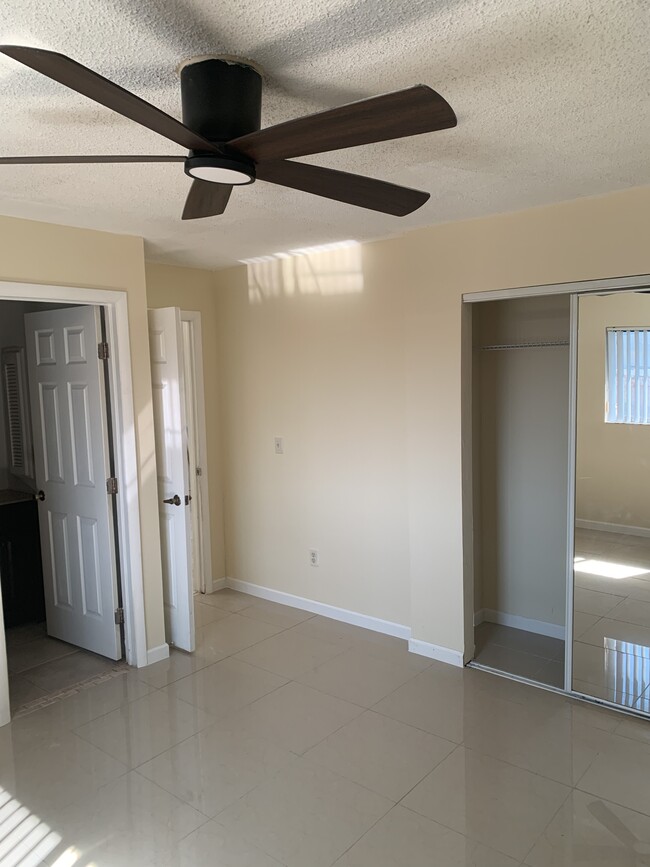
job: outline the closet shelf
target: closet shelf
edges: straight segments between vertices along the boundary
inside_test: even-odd
[[[478,347],[480,351],[498,351],[533,348],[547,348],[569,346],[569,340],[548,340],[544,341],[533,341],[517,343],[500,344],[486,345]]]

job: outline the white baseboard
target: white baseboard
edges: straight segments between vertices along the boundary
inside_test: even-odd
[[[463,652],[454,650],[417,639],[409,639],[408,645],[410,652],[430,658],[441,662],[459,667],[464,667]]]
[[[490,609],[481,609],[474,614],[474,624],[478,625],[483,622],[489,622],[509,626],[514,628],[563,640],[565,639],[565,627],[562,625],[554,624],[494,610]]]
[[[420,640],[411,638],[411,629],[407,626],[334,606],[234,578],[226,578],[226,585],[232,589],[260,598],[275,602],[364,628],[408,641],[408,647],[410,652],[456,666],[463,667],[463,653],[451,649]]]
[[[207,587],[206,590],[207,593],[212,592],[216,592],[223,589],[226,589],[228,585],[226,578],[222,578],[218,579],[213,579],[212,584],[212,588],[211,592]]]
[[[404,625],[381,619],[298,596],[238,579],[226,578],[228,587],[253,596],[282,604],[350,624],[406,640],[410,638],[410,628]]]
[[[147,650],[147,665],[150,665],[168,658],[169,656],[169,645],[165,643]]]
[[[576,519],[575,524],[576,528],[629,535],[644,537],[650,537],[650,528],[640,527],[581,519]]]

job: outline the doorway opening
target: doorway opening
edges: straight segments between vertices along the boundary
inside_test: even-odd
[[[14,714],[85,682],[108,674],[124,656],[124,646],[116,504],[110,480],[116,478],[105,308],[29,301],[0,301],[0,355],[2,367],[0,446],[0,566],[11,709]]]
[[[127,295],[120,291],[6,282],[0,284],[0,304],[19,302],[19,321],[31,316],[30,329],[14,324],[14,332],[1,341],[8,350],[2,372],[2,404],[21,387],[24,399],[15,403],[10,420],[1,406],[2,456],[11,440],[11,467],[0,467],[0,485],[5,492],[2,509],[24,510],[13,522],[33,544],[7,538],[2,555],[24,561],[28,553],[38,566],[24,569],[33,589],[14,611],[23,589],[3,567],[3,596],[10,598],[6,641],[4,617],[0,617],[0,726],[11,720],[7,655],[13,676],[18,666],[11,659],[13,649],[22,645],[23,663],[34,658],[41,662],[36,644],[28,652],[23,646],[42,637],[38,631],[44,609],[48,636],[66,644],[66,656],[57,655],[64,670],[81,647],[112,668],[118,660],[140,667],[148,664],[144,611],[137,454],[132,385]],[[42,594],[33,591],[34,573],[43,575]],[[117,573],[123,577],[121,601],[117,592]],[[38,447],[26,447],[28,432]],[[108,449],[109,435],[113,442],[112,465]],[[11,519],[1,522],[7,536]],[[65,688],[62,680],[47,686]],[[24,626],[22,635],[11,630]],[[111,400],[107,405],[107,382]]]

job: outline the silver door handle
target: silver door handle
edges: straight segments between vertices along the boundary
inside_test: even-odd
[[[46,498],[45,494],[43,490],[39,490],[38,493],[34,494],[34,498],[35,500],[44,501]]]
[[[166,499],[163,500],[164,503],[174,505],[176,506],[180,506],[182,502],[180,497],[176,494],[173,497]]]

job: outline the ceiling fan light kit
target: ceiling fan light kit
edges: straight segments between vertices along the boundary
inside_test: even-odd
[[[255,182],[255,163],[235,150],[228,152],[226,142],[259,130],[261,125],[262,79],[260,73],[249,65],[230,59],[215,57],[201,57],[184,62],[180,69],[182,116],[185,125],[215,144],[221,153],[213,154],[192,150],[184,165],[186,174],[202,181],[235,185],[246,185]]]
[[[246,185],[255,182],[255,164],[238,156],[232,158],[215,154],[199,155],[194,154],[185,160],[185,173],[192,177],[207,182],[235,185]]]
[[[252,63],[228,57],[195,57],[180,66],[182,123],[114,83],[64,55],[43,49],[6,45],[0,47],[2,53],[180,145],[189,152],[187,156],[78,156],[0,157],[0,164],[37,164],[184,161],[185,173],[193,179],[182,216],[183,220],[219,215],[225,211],[233,186],[246,186],[257,179],[399,217],[413,212],[429,199],[429,193],[358,175],[293,161],[293,158],[451,128],[457,123],[455,114],[445,99],[424,84],[360,101],[261,129],[262,74]]]

